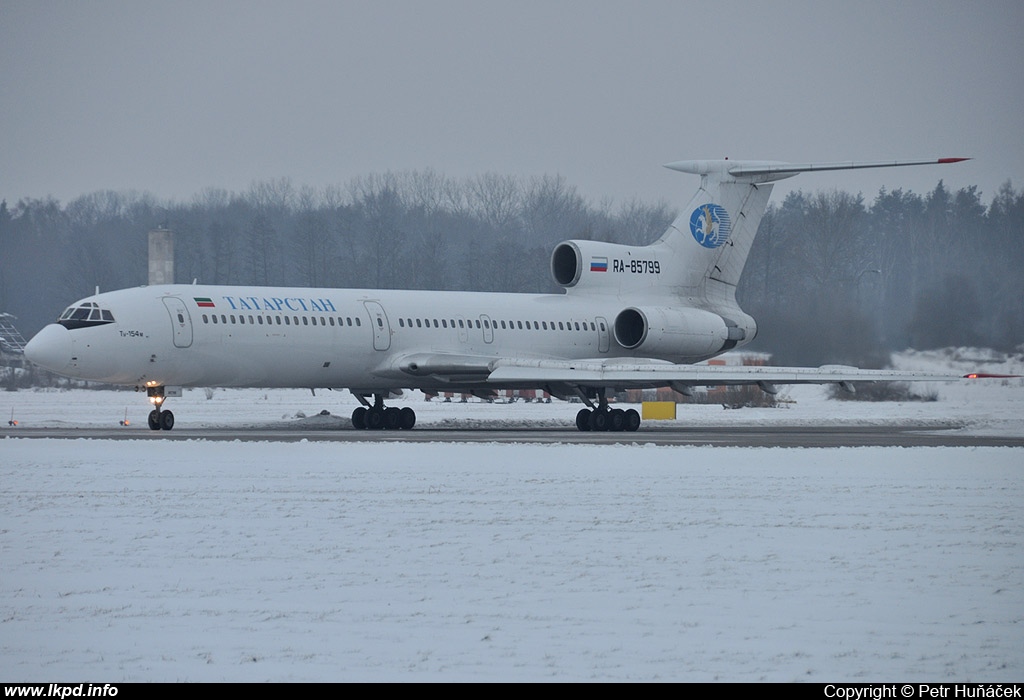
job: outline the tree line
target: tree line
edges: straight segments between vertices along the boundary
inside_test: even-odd
[[[148,193],[99,191],[62,204],[53,198],[0,201],[0,310],[17,315],[19,328],[27,337],[55,318],[68,303],[94,292],[146,284],[149,230],[162,225],[175,231],[175,281],[217,284],[535,292],[556,292],[547,264],[552,248],[563,239],[590,239],[643,246],[659,238],[678,213],[665,202],[591,203],[560,175],[522,178],[491,173],[457,180],[429,170],[362,176],[334,188],[297,187],[287,178],[254,183],[243,193],[208,188],[186,203],[160,200]],[[738,291],[741,305],[759,321],[760,332],[752,347],[773,354],[779,364],[883,363],[888,350],[970,344],[1009,350],[1024,342],[1024,196],[1007,182],[986,205],[974,186],[952,193],[940,181],[929,194],[881,190],[872,202],[843,191],[793,192],[767,210]]]

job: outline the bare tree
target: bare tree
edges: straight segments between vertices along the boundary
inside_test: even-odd
[[[471,210],[497,233],[506,232],[514,228],[521,209],[523,194],[519,183],[515,177],[486,173],[468,181],[467,198]]]

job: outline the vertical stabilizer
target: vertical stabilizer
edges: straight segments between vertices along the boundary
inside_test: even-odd
[[[694,160],[669,163],[664,167],[701,176],[700,188],[656,245],[670,249],[676,275],[672,290],[681,297],[701,300],[712,307],[735,306],[735,291],[769,199],[774,182],[803,172],[950,163],[968,160],[962,157],[925,160],[793,164],[769,161]]]

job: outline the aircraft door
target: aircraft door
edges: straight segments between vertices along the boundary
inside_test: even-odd
[[[492,322],[489,316],[485,315],[480,315],[480,322],[482,326],[484,342],[487,343],[492,343],[494,338]]]
[[[390,326],[385,311],[379,302],[373,301],[365,301],[364,305],[369,314],[371,326],[373,330],[373,342],[375,350],[388,350],[390,346],[391,334]]]
[[[602,317],[597,317],[596,321],[598,326],[599,342],[599,352],[603,353],[607,353],[609,349],[609,340],[610,334],[608,322]]]
[[[169,314],[172,325],[173,341],[176,348],[187,348],[191,346],[193,341],[193,330],[190,316],[187,307],[181,299],[176,297],[163,297],[163,302]]]

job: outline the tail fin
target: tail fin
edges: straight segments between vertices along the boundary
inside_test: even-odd
[[[658,241],[648,246],[633,246],[586,240],[567,240],[556,246],[550,259],[553,280],[569,293],[602,294],[616,295],[622,298],[659,297],[674,305],[683,300],[686,305],[740,318],[735,292],[775,181],[810,171],[870,168],[960,162],[966,158],[944,158],[939,160],[802,164],[759,161],[703,160],[670,162],[667,168],[701,176],[700,187],[685,209]]]
[[[679,296],[701,299],[714,306],[735,304],[735,290],[768,202],[774,182],[804,172],[951,163],[969,159],[963,158],[943,158],[934,160],[793,164],[769,161],[691,160],[669,163],[664,167],[701,176],[700,188],[680,215],[656,244],[671,249],[678,272],[676,292]]]

